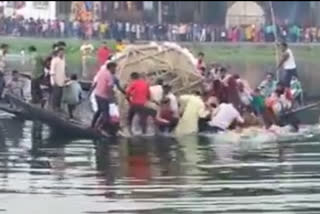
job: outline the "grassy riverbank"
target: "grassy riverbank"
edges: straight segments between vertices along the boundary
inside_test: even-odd
[[[214,61],[230,63],[253,63],[258,64],[275,63],[275,49],[273,44],[263,44],[241,43],[237,44],[223,43],[184,43],[181,45],[188,47],[196,55],[200,50],[206,54],[206,60],[210,62]],[[50,52],[53,43],[60,39],[25,38],[15,37],[0,37],[1,43],[8,43],[10,46],[10,53],[19,54],[22,49],[26,49],[31,45],[35,45],[41,54],[45,56]],[[297,59],[307,62],[317,63],[319,61],[320,49],[320,44],[298,44],[291,46]],[[80,64],[80,53],[79,49],[82,44],[82,40],[76,39],[63,39],[67,44],[67,60],[72,64]],[[100,41],[94,40],[90,42],[97,48],[101,43]],[[114,41],[109,40],[108,43],[113,50],[115,45]]]

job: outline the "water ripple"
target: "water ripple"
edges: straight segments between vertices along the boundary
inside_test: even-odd
[[[308,214],[320,212],[320,164],[320,141],[314,133],[303,141],[301,139],[280,143],[273,142],[269,145],[255,145],[251,152],[246,151],[247,145],[241,141],[242,146],[232,143],[217,141],[207,136],[192,136],[181,139],[177,139],[161,137],[155,138],[118,139],[117,142],[94,142],[86,140],[73,141],[59,138],[59,136],[52,136],[49,128],[36,123],[13,120],[5,116],[0,123],[0,213],[63,213],[74,214],[85,213],[89,214],[112,213],[184,213],[230,213],[235,214],[252,213],[291,213]]]

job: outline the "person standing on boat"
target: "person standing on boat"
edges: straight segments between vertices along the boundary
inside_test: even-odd
[[[63,93],[63,88],[65,84],[66,80],[66,71],[65,73],[66,66],[64,54],[64,48],[60,48],[55,52],[54,56],[51,61],[50,70],[50,80],[52,88],[51,97],[52,95],[52,107],[54,111],[57,111],[61,109],[61,104]]]
[[[9,47],[7,44],[2,44],[0,47],[0,72],[3,72],[4,74],[6,65],[5,60],[5,56],[7,55]]]
[[[77,105],[79,105],[81,100],[82,89],[80,84],[78,81],[77,75],[76,74],[72,74],[74,75],[71,75],[71,79],[67,84],[66,82],[66,87],[64,88],[63,95],[63,102],[68,105],[67,106],[70,119],[74,119],[74,112],[76,109]]]
[[[24,87],[24,82],[20,79],[20,75],[18,71],[17,70],[13,70],[11,76],[12,74],[11,81],[10,79],[6,86],[7,90],[7,92],[5,92],[14,96],[19,99],[24,100],[24,95],[23,91]]]
[[[291,49],[289,48],[287,43],[283,42],[280,46],[281,46],[282,56],[278,66],[277,69],[283,68],[285,73],[284,74],[282,81],[283,85],[287,88],[290,88],[290,83],[293,76],[298,77],[295,59],[293,53]]]
[[[100,70],[96,76],[95,79],[94,85],[92,86],[92,90],[94,90],[95,99],[97,103],[98,110],[95,113],[92,120],[91,127],[91,128],[95,128],[96,126],[97,121],[101,115],[101,114],[105,115],[103,117],[103,121],[100,123],[104,124],[105,121],[109,121],[109,107],[110,101],[113,97],[113,89],[114,83],[112,73],[115,73],[117,67],[117,63],[110,62],[106,66],[102,66]]]
[[[42,57],[38,54],[37,50],[34,46],[30,46],[29,49],[29,51],[31,55],[31,62],[33,67],[31,79],[31,90],[32,102],[33,104],[37,104],[41,102],[43,98],[41,87],[41,84],[40,84],[44,76],[44,72],[43,61]]]
[[[5,88],[5,83],[6,85],[4,75],[6,65],[5,61],[5,57],[8,52],[9,46],[6,44],[2,44],[0,48],[0,100],[2,97],[2,95]]]

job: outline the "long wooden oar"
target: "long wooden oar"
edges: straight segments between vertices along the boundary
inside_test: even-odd
[[[294,110],[283,113],[282,116],[286,116],[297,113],[307,110],[314,108],[320,105],[320,102],[315,102],[317,103],[314,103],[300,107],[301,108],[294,109]]]

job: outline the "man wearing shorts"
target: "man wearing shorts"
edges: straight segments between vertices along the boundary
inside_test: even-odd
[[[297,72],[297,70],[294,56],[291,50],[290,48],[289,50],[287,43],[283,42],[281,45],[282,57],[278,66],[278,69],[283,68],[285,73],[284,74],[282,81],[283,85],[288,88],[290,87],[290,83],[293,76],[298,77]]]

